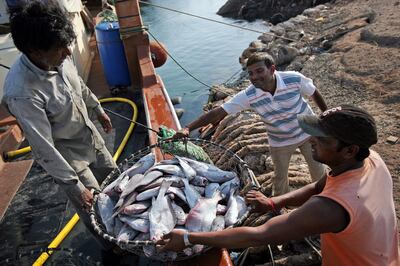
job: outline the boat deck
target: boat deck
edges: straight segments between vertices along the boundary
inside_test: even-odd
[[[50,242],[56,237],[58,233],[75,213],[64,194],[40,166],[35,163],[11,202],[0,224],[0,265],[31,265],[47,247]],[[102,254],[100,247],[86,230],[82,223],[80,221],[59,247],[63,250],[54,253],[47,262],[51,265],[108,265],[109,260],[113,261],[112,265],[120,265],[114,257],[110,259],[109,254]],[[99,98],[111,97],[110,92],[104,78],[103,70],[96,52],[87,84]],[[110,134],[102,134],[108,148],[112,153],[116,151],[129,126],[129,122],[117,117],[110,115],[114,128]],[[132,135],[120,157],[121,161],[148,144],[148,130],[135,125]],[[131,90],[117,96],[131,99],[137,105],[139,113],[137,121],[146,124],[146,118],[143,108],[141,90]],[[130,105],[123,103],[105,103],[107,108],[128,118],[132,118],[132,109]],[[30,159],[32,155],[28,154],[18,160]],[[96,120],[95,125],[102,131],[100,124]],[[133,262],[139,258],[129,258]]]

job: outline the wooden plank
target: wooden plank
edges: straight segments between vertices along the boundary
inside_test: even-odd
[[[137,1],[119,1],[115,3],[115,5],[116,11],[118,15],[119,24],[121,29],[136,27],[143,25],[140,13],[139,5]]]
[[[15,117],[14,117],[9,113],[7,109],[4,105],[0,105],[0,127],[4,127],[2,126],[17,124]]]
[[[0,221],[5,213],[12,200],[22,183],[29,171],[33,163],[33,160],[22,160],[24,161],[11,162],[7,163],[3,163],[2,167],[0,171]]]
[[[150,57],[150,51],[149,44],[144,44],[146,45],[139,45],[137,48],[138,61],[141,75],[141,83],[143,88],[147,88],[152,86],[158,83],[157,78],[155,71],[154,66]]]

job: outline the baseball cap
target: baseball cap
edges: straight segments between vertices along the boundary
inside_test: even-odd
[[[297,117],[300,127],[307,133],[312,136],[331,137],[338,139],[345,143],[358,145],[360,147],[368,148],[377,142],[377,130],[375,121],[373,117],[365,111],[355,106],[349,105],[343,105],[324,111],[320,116],[310,115],[298,115]]]

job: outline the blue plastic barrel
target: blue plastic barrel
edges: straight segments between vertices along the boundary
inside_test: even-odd
[[[27,0],[6,0],[7,6],[11,9],[16,8],[23,5],[27,3]]]
[[[131,85],[130,76],[124,49],[123,44],[120,38],[119,27],[118,22],[104,22],[96,25],[95,30],[97,42],[100,58],[108,85],[113,88],[116,87],[126,87]]]

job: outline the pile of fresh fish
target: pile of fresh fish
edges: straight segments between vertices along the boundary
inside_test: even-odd
[[[97,206],[99,216],[108,234],[114,236],[119,242],[152,240],[157,241],[175,228],[185,229],[193,232],[221,230],[236,223],[247,210],[244,199],[238,195],[240,181],[236,173],[222,170],[213,165],[178,156],[169,160],[165,160],[155,163],[155,156],[151,153],[142,158],[132,166],[127,169],[98,195]],[[153,246],[143,246],[143,253],[149,257],[156,257],[162,260],[174,260],[178,254],[174,252],[164,252],[160,253]],[[183,250],[187,256],[201,252],[204,247],[199,244]]]

